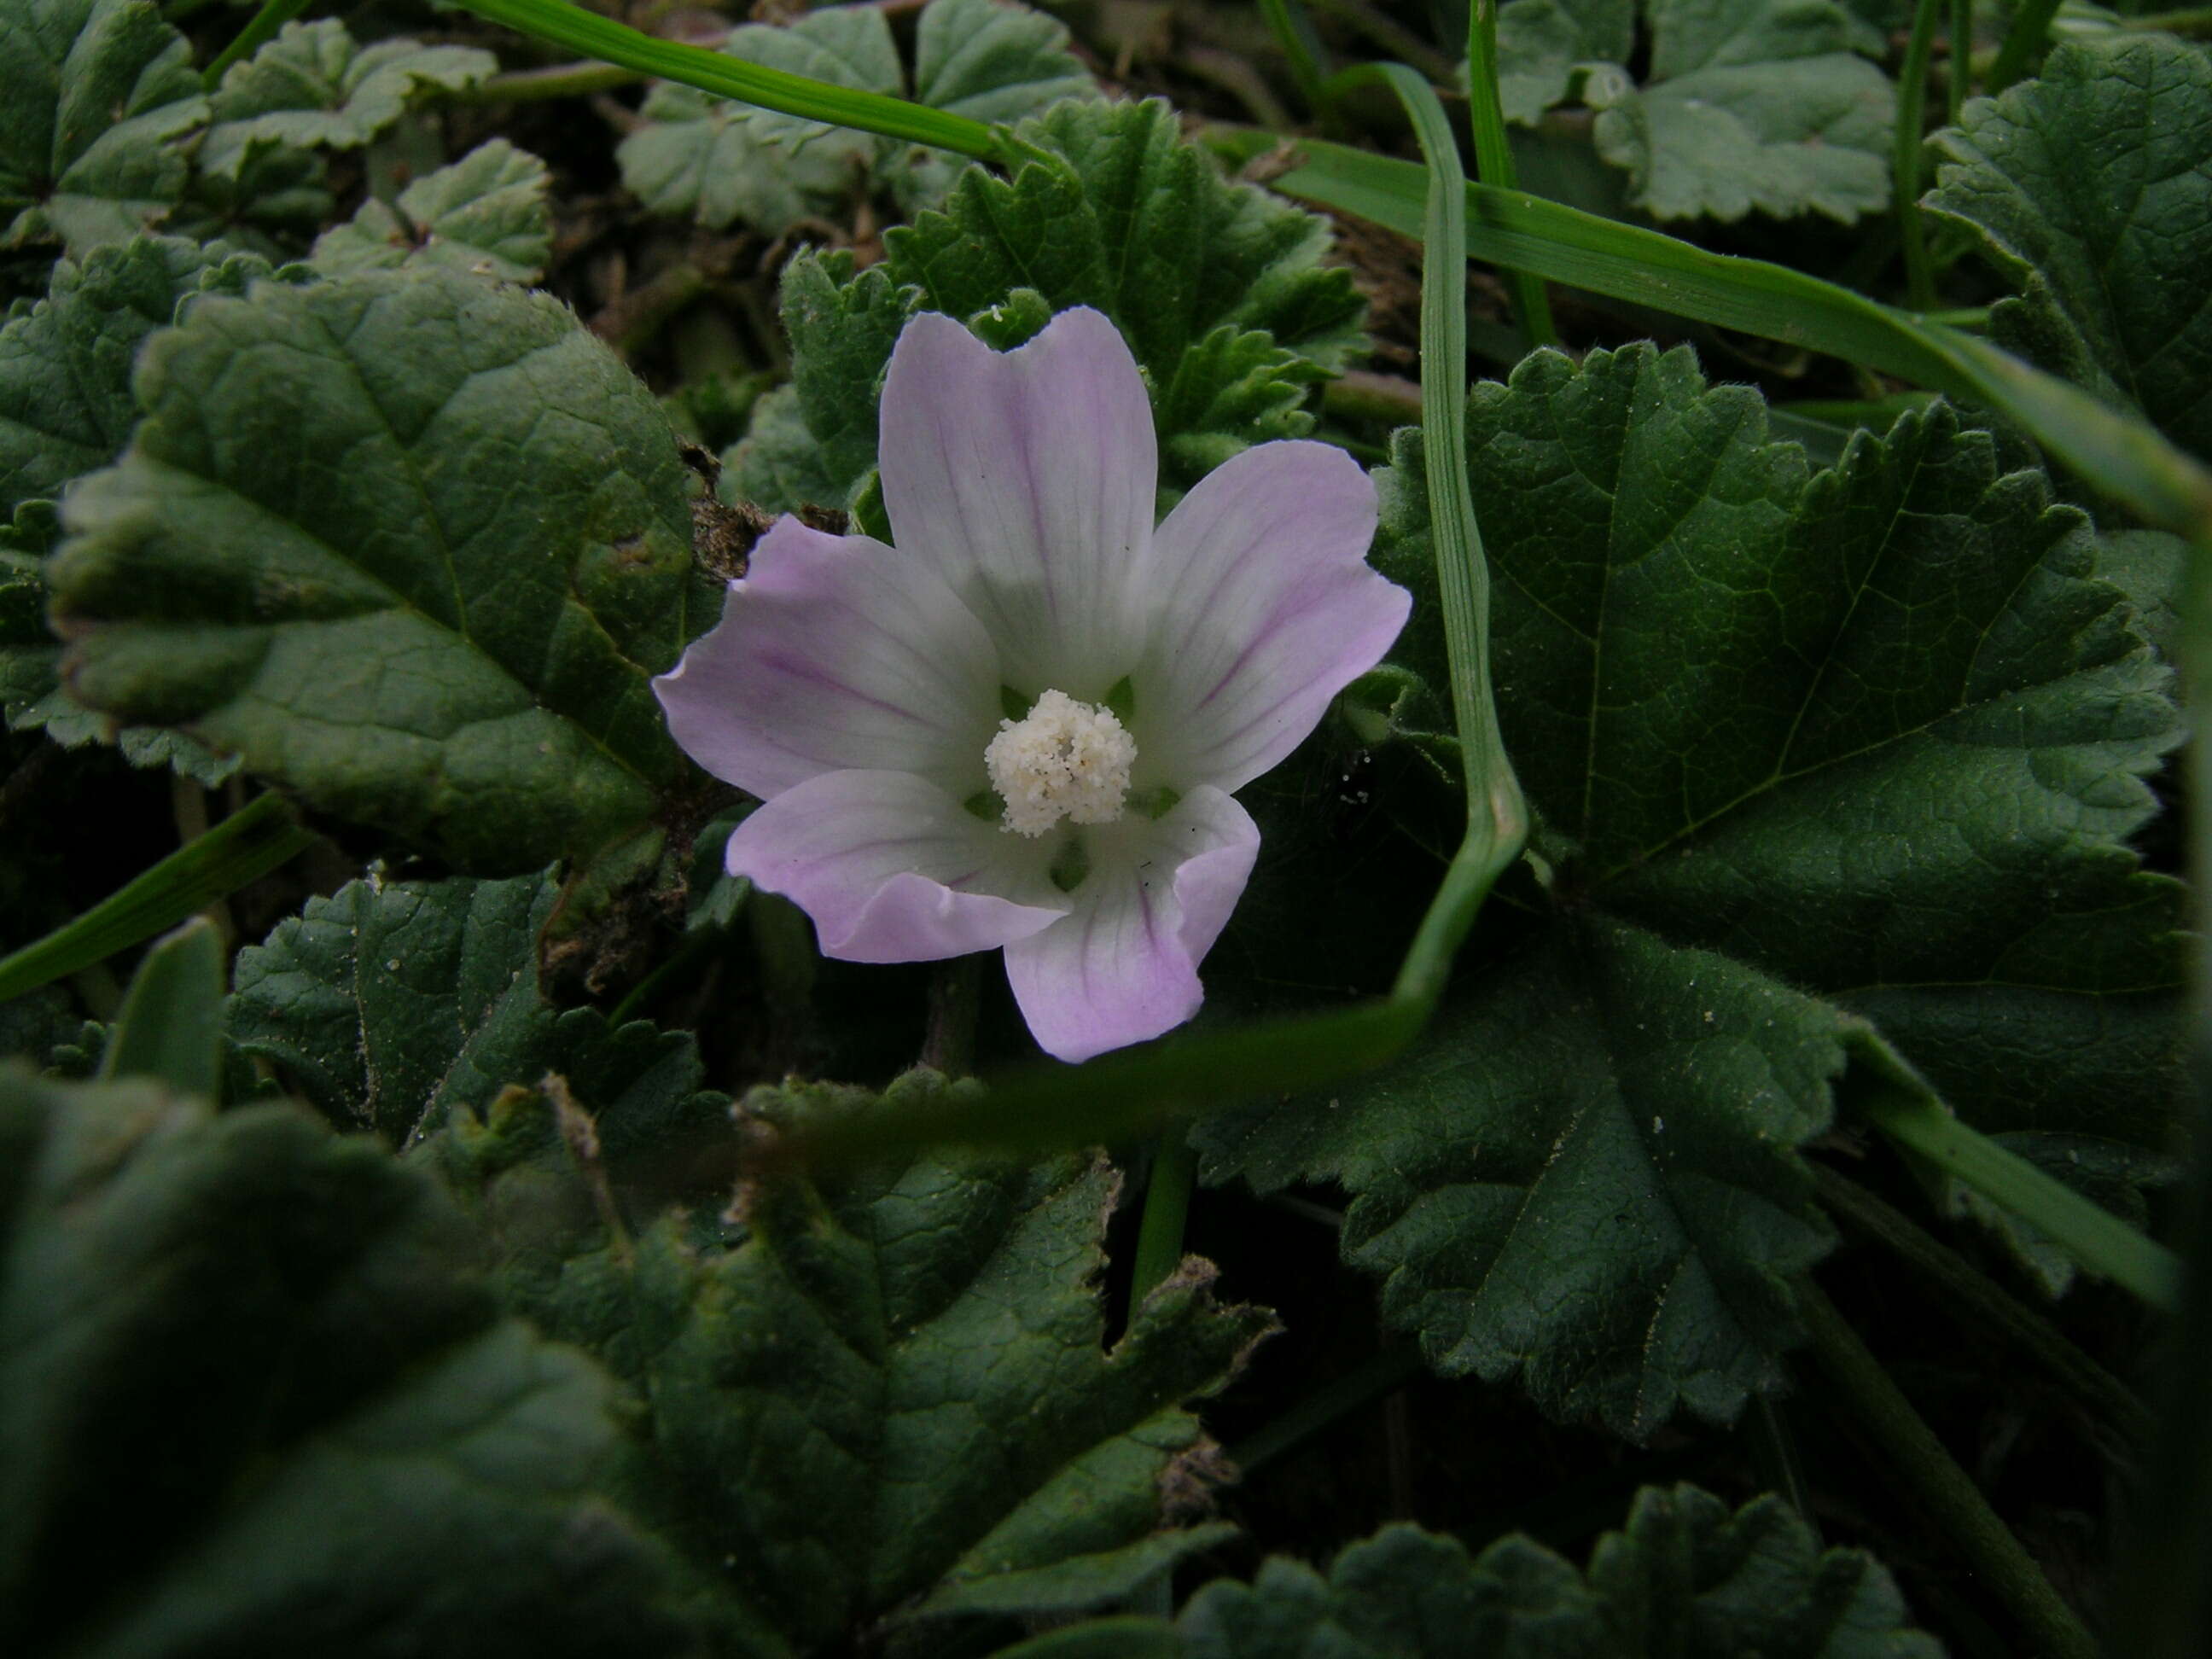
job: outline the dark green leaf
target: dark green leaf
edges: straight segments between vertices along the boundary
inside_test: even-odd
[[[619,1450],[608,1382],[587,1360],[501,1318],[481,1285],[454,1272],[471,1242],[431,1183],[364,1141],[339,1141],[288,1105],[247,1107],[222,1115],[138,1082],[69,1087],[0,1071],[0,1644],[11,1651],[110,1656],[254,1651],[346,1656],[664,1655],[687,1650],[686,1632],[663,1604],[663,1553],[592,1490]]]
[[[1939,1094],[1987,1133],[2063,1136],[2053,1173],[2146,1175],[2172,1130],[2181,911],[2177,884],[2142,872],[2124,843],[2156,808],[2144,780],[2179,738],[2167,671],[2142,639],[2125,596],[2096,577],[2098,546],[2082,514],[2053,504],[2041,474],[1999,471],[1993,443],[1940,405],[1850,440],[1839,466],[1809,477],[1801,450],[1770,440],[1756,393],[1705,386],[1689,355],[1638,347],[1583,360],[1540,353],[1470,399],[1470,479],[1493,575],[1492,636],[1501,730],[1538,818],[1535,933],[1455,989],[1433,1036],[1389,1071],[1338,1095],[1215,1118],[1202,1131],[1214,1178],[1339,1179],[1352,1193],[1346,1252],[1388,1278],[1386,1308],[1446,1370],[1521,1375],[1540,1405],[1644,1436],[1680,1402],[1719,1419],[1778,1381],[1777,1354],[1796,1337],[1786,1283],[1826,1247],[1797,1150],[1826,1125],[1846,1066]],[[1418,441],[1404,434],[1384,474],[1379,566],[1422,596],[1399,653],[1430,684],[1445,684]]]
[[[1996,100],[1976,100],[1935,142],[1942,159],[1929,210],[1965,228],[2022,292],[1993,308],[1991,331],[2000,342],[2113,401],[2137,408],[2180,446],[2212,458],[2212,57],[2172,37],[2139,34],[2065,40],[2051,52],[2039,79],[2020,83]]]
[[[17,0],[0,14],[0,243],[19,243],[48,234],[59,235],[74,254],[129,236],[173,207],[184,191],[188,167],[174,141],[204,118],[208,107],[185,42],[149,0]]]
[[[1567,98],[1577,66],[1619,65],[1629,61],[1634,44],[1635,8],[1632,0],[1508,0],[1498,9],[1497,22],[1498,80],[1501,104],[1508,120],[1533,125],[1545,110]]]
[[[221,1103],[225,951],[220,935],[206,917],[197,917],[150,948],[136,970],[105,1049],[100,1074],[106,1079],[149,1078],[172,1093]]]
[[[211,100],[212,125],[203,142],[197,163],[209,173],[235,178],[256,146],[271,143],[294,149],[359,147],[398,120],[411,103],[430,91],[465,88],[483,80],[498,67],[493,55],[479,49],[395,38],[361,48],[338,20],[289,23],[250,59],[232,65]]]
[[[51,564],[57,611],[80,636],[64,667],[73,697],[127,720],[179,726],[327,809],[423,842],[465,868],[508,872],[593,851],[636,830],[689,772],[669,738],[648,684],[714,616],[720,595],[690,562],[687,475],[655,401],[556,301],[427,268],[301,288],[260,284],[244,300],[208,297],[145,353],[137,387],[147,415],[120,464],[82,481],[67,503],[73,538]]]
[[[727,1097],[701,1091],[701,1063],[689,1036],[665,1035],[640,1022],[613,1030],[595,1009],[557,1011],[543,998],[533,967],[541,935],[561,892],[556,882],[543,877],[501,881],[352,882],[331,898],[310,900],[301,917],[280,923],[263,945],[240,952],[230,1016],[232,1037],[246,1051],[277,1062],[305,1097],[334,1122],[372,1127],[402,1145],[442,1124],[455,1109],[484,1109],[507,1085],[534,1085],[550,1072],[566,1076],[575,1095],[600,1118],[612,1154],[644,1150],[665,1135],[726,1122]]]
[[[916,1161],[818,1188],[788,1174],[747,1183],[737,1201],[750,1235],[734,1249],[687,1243],[677,1221],[591,1255],[547,1252],[532,1233],[533,1209],[497,1180],[500,1142],[544,1140],[526,1117],[543,1103],[509,1095],[483,1125],[460,1121],[432,1150],[486,1217],[511,1217],[509,1271],[517,1299],[547,1328],[599,1351],[645,1397],[667,1528],[715,1571],[750,1628],[772,1627],[805,1652],[886,1614],[1038,1613],[1079,1609],[1121,1596],[1227,1529],[1172,1525],[1203,1507],[1218,1455],[1183,1402],[1219,1386],[1273,1322],[1263,1311],[1214,1305],[1207,1266],[1194,1259],[1146,1302],[1112,1349],[1104,1349],[1097,1277],[1118,1179],[1103,1164]],[[750,1133],[766,1135],[813,1112],[870,1104],[855,1091],[811,1086],[749,1097]],[[929,1073],[895,1084],[884,1108],[910,1107],[944,1085]],[[542,1206],[543,1165],[520,1170]]]
[[[553,223],[546,198],[549,174],[543,161],[495,137],[453,164],[411,181],[391,206],[371,197],[348,223],[326,231],[316,243],[310,263],[331,276],[428,263],[502,282],[532,284],[541,276],[551,247]]]

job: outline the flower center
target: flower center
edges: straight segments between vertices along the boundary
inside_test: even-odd
[[[1121,818],[1137,750],[1133,738],[1110,710],[1073,700],[1058,690],[1046,690],[1022,720],[1005,719],[983,755],[992,787],[1006,804],[1002,829],[1032,838],[1042,836],[1063,818],[1078,824],[1110,823]]]

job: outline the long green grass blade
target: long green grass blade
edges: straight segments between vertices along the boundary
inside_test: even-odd
[[[1936,299],[1924,225],[1918,210],[1929,73],[1940,9],[1948,0],[1917,0],[1912,28],[1900,71],[1893,149],[1893,207],[1901,240],[1909,299],[1915,310],[1924,313],[1935,307]]]
[[[236,37],[210,63],[203,76],[204,82],[211,89],[219,85],[231,66],[254,53],[288,23],[299,18],[307,9],[308,0],[267,0]]]
[[[2059,8],[2059,0],[2021,0],[1984,85],[1984,93],[1994,97],[2025,76],[2031,61],[2045,44],[2050,25]]]
[[[316,839],[280,797],[266,793],[149,870],[120,890],[49,935],[0,960],[0,1002],[92,965],[173,927],[189,916],[283,865]]]
[[[454,0],[457,5],[487,19],[584,56],[800,118],[884,135],[979,158],[994,158],[999,153],[991,129],[983,123],[888,95],[842,88],[744,61],[722,52],[655,38],[562,0]]]
[[[1484,183],[1510,189],[1517,184],[1498,84],[1496,0],[1474,0],[1469,13],[1468,81],[1470,125],[1479,176]],[[1516,314],[1531,346],[1557,345],[1558,338],[1541,278],[1517,267],[1508,273]]]
[[[2145,520],[2212,549],[2212,472],[2145,423],[1980,340],[1779,264],[1708,252],[1678,240],[1516,191],[1469,183],[1467,242],[1471,256],[1562,283],[1831,355],[1996,410],[2019,424],[2090,484]],[[1322,141],[1302,145],[1303,163],[1272,181],[1276,191],[1418,237],[1423,234],[1424,169],[1411,163]],[[1218,131],[1215,140],[1231,155],[1255,155],[1273,140],[1267,135]]]

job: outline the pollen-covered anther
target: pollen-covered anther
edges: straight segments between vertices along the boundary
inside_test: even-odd
[[[1021,720],[1005,719],[983,756],[992,787],[1005,803],[1003,829],[1031,838],[1044,835],[1063,819],[1079,824],[1107,824],[1122,817],[1137,750],[1133,740],[1115,715],[1107,708],[1076,701],[1058,690],[1047,690]]]

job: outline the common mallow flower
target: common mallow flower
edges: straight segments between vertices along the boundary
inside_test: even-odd
[[[1068,1061],[1153,1036],[1192,1018],[1203,995],[1197,969],[1250,877],[1260,834],[1232,793],[1279,763],[1316,725],[1336,692],[1379,660],[1404,623],[1411,600],[1364,562],[1377,520],[1374,486],[1346,453],[1316,441],[1275,441],[1243,451],[1202,479],[1155,528],[1156,441],[1146,392],[1128,349],[1105,316],[1082,308],[1061,313],[1027,344],[1001,355],[946,315],[917,314],[898,338],[882,392],[879,465],[893,545],[781,520],[760,539],[717,624],[656,685],[677,740],[709,772],[763,799],[728,842],[727,868],[805,909],[828,957],[877,963],[932,959],[1003,947],[1013,993],[1039,1044]]]

